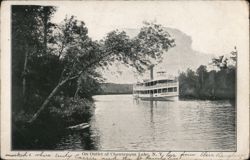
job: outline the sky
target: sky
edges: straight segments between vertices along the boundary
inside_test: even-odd
[[[52,20],[59,23],[67,16],[75,15],[77,19],[84,21],[88,29],[90,37],[95,40],[100,40],[109,32],[115,29],[134,28],[138,29],[143,25],[143,21],[155,22],[166,27],[176,28],[188,35],[192,37],[192,48],[203,53],[218,55],[225,54],[231,52],[234,46],[237,46],[239,52],[246,50],[246,43],[242,43],[248,41],[248,36],[245,35],[248,33],[248,7],[247,2],[241,1],[184,1],[180,2],[172,1],[122,1],[96,1],[92,2],[88,1],[83,2],[75,1],[74,3],[70,2],[61,2],[55,5],[59,7]],[[120,77],[120,80],[115,81],[115,78],[108,80],[111,82],[121,83],[124,78],[120,75],[115,77]],[[134,81],[135,77],[127,81]],[[127,73],[126,77],[131,73]]]

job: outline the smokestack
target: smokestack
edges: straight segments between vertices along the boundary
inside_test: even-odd
[[[153,74],[153,69],[154,65],[151,65],[150,68],[150,79],[153,80],[154,79]]]

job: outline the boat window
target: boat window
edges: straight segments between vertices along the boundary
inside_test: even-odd
[[[174,92],[176,92],[177,91],[177,87],[174,87]]]
[[[168,83],[175,82],[173,80],[159,80],[158,83]]]
[[[155,88],[154,93],[157,93],[157,89],[156,90]]]
[[[150,93],[153,94],[153,90],[150,90]]]
[[[165,83],[167,81],[165,80],[159,80],[158,83]]]
[[[158,93],[161,93],[163,91],[160,89],[158,89]]]
[[[169,89],[165,88],[164,87],[163,92],[167,92],[168,90]]]
[[[173,92],[173,88],[168,88],[168,92]]]

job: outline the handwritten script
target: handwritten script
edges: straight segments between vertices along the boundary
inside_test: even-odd
[[[5,158],[8,159],[8,158],[15,159],[49,159],[72,160],[182,160],[186,159],[186,160],[190,159],[194,160],[207,159],[219,159],[236,160],[247,159],[247,155],[241,154],[237,154],[233,152],[229,153],[230,152],[99,152],[95,151],[89,152],[68,152],[70,151],[64,152],[46,152],[42,151],[40,152],[13,152],[5,154]]]

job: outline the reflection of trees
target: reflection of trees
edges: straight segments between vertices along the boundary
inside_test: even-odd
[[[81,141],[82,149],[87,150],[95,150],[97,149],[97,145],[96,144],[100,143],[95,141],[93,141],[98,139],[95,139],[94,140],[91,138],[91,134],[90,129],[87,129],[86,131],[80,134],[81,139],[80,139]]]
[[[228,150],[237,149],[235,148],[236,140],[236,130],[235,123],[236,117],[235,111],[235,107],[234,103],[233,105],[227,102],[229,101],[218,101],[214,102],[210,102],[212,103],[210,107],[205,107],[203,111],[207,114],[200,114],[201,123],[203,123],[207,126],[209,126],[206,130],[205,135],[208,137],[212,137],[214,138],[210,140],[212,144],[216,144],[216,148],[223,150]]]
[[[52,149],[50,150],[57,149],[59,150],[64,149],[62,150],[69,149],[76,149],[91,150],[95,150],[97,146],[95,144],[99,142],[93,142],[95,141],[91,137],[91,133],[89,129],[86,129],[82,131],[68,131],[64,130],[59,133],[56,129],[54,132],[52,128],[49,133],[48,130],[38,130],[41,128],[37,128],[35,127],[31,129],[30,130],[26,130],[25,137],[23,134],[17,133],[15,133],[19,131],[14,132],[15,135],[13,137],[19,140],[15,140],[13,145],[14,149],[37,150]]]
[[[96,146],[94,142],[91,138],[91,136],[90,129],[86,129],[82,131],[74,131],[65,133],[65,134],[61,139],[59,142],[57,142],[58,147],[55,149],[75,149],[92,150],[96,150]]]

